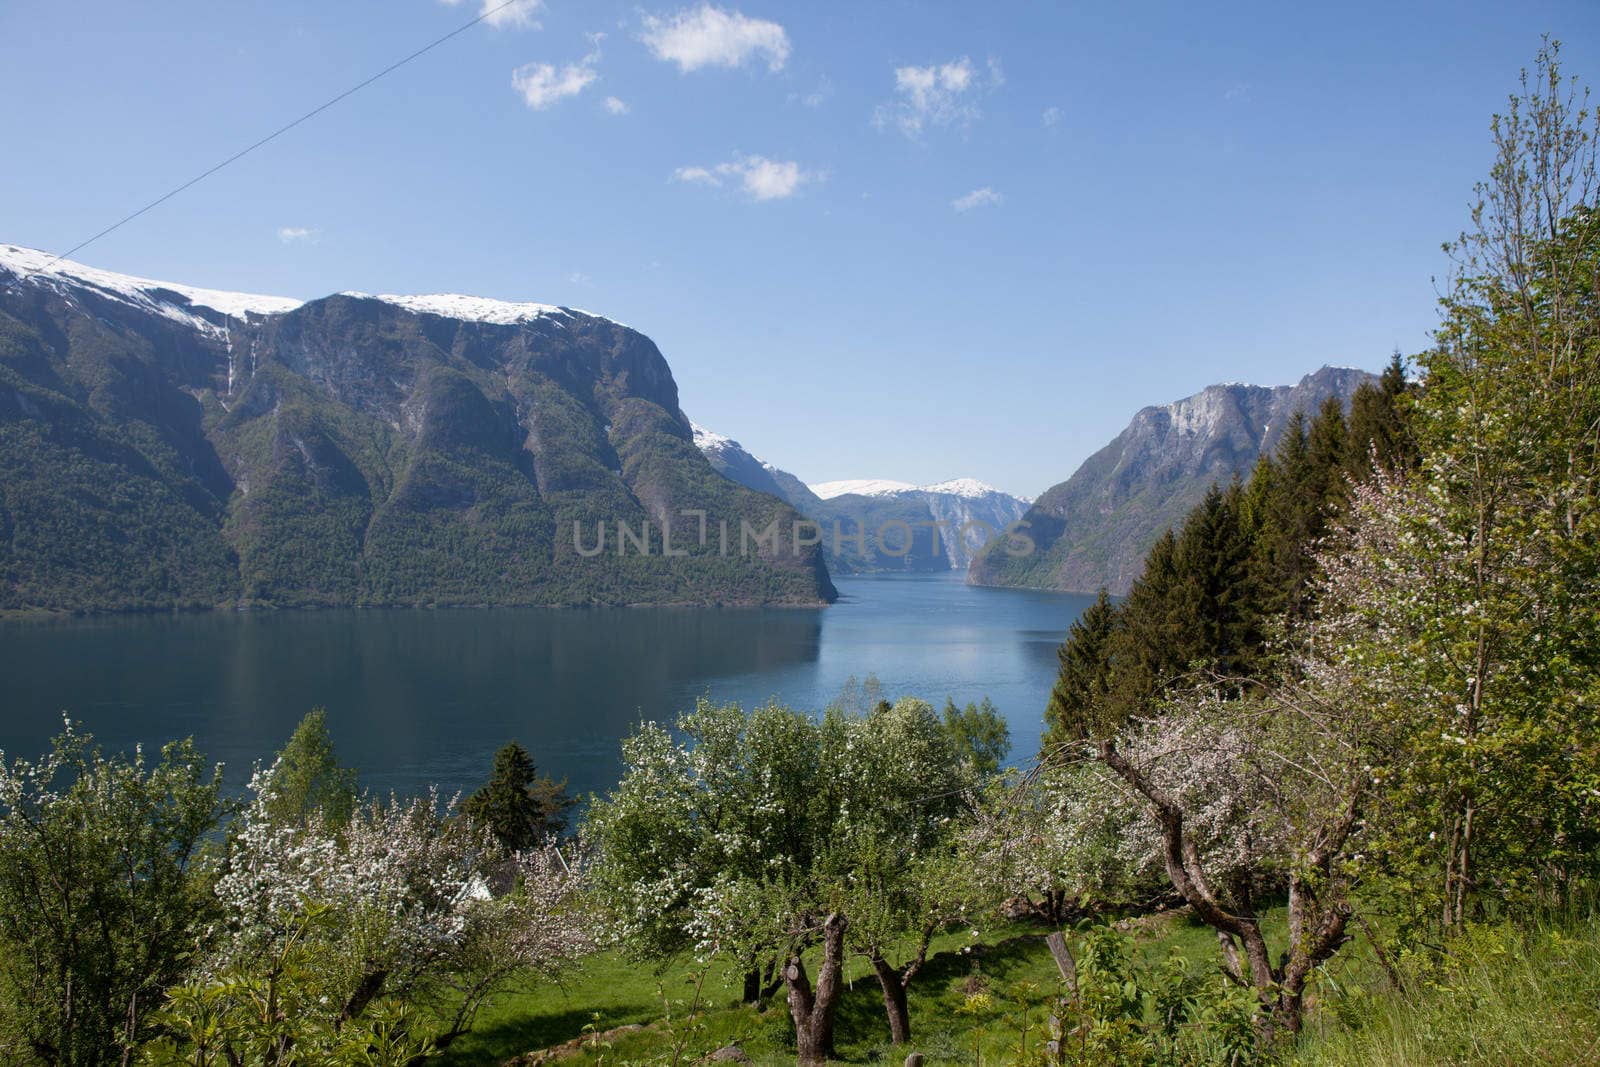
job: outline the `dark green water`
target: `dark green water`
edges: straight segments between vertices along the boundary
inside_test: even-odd
[[[436,782],[448,793],[480,783],[494,749],[513,737],[527,746],[540,764],[581,792],[609,787],[618,772],[618,742],[640,718],[669,719],[701,695],[754,703],[774,696],[797,707],[823,707],[854,676],[877,675],[890,695],[920,695],[937,704],[991,697],[1010,721],[1018,759],[1036,752],[1043,709],[1055,672],[1055,648],[1089,597],[973,588],[950,576],[839,579],[841,601],[825,610],[641,609],[593,610],[338,611],[0,622],[0,745],[7,758],[39,754],[67,711],[111,749],[193,735],[206,754],[228,764],[230,781],[241,784],[253,760],[269,758],[309,708],[325,705],[340,753],[373,788],[408,792]]]

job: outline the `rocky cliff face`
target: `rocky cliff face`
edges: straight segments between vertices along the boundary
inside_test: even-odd
[[[1269,388],[1233,383],[1214,385],[1180,401],[1141,410],[1117,438],[1086,461],[1072,477],[1041,495],[1023,518],[1036,549],[1026,556],[991,550],[980,554],[969,570],[969,580],[977,584],[1046,588],[1091,593],[1103,586],[1115,594],[1125,593],[1138,574],[1149,546],[1201,499],[1209,486],[1247,475],[1261,453],[1271,451],[1294,411],[1303,409],[1308,417],[1331,396],[1348,401],[1360,384],[1375,377],[1358,369],[1323,367],[1294,385]]]
[[[669,367],[650,339],[609,319],[572,309],[453,296],[373,297],[350,292],[308,302],[207,291],[115,275],[0,244],[0,547],[0,609],[106,610],[248,604],[820,603],[833,598],[832,585],[817,549],[739,542],[741,524],[787,531],[799,516],[778,498],[731,485],[696,450]],[[729,550],[717,535],[723,521],[734,531]],[[680,556],[663,555],[666,527]],[[636,539],[620,546],[622,524]]]
[[[775,493],[822,527],[830,564],[835,572],[914,571],[964,570],[983,543],[1023,516],[1028,502],[968,477],[928,486],[878,479],[858,479],[807,486],[793,475],[750,454],[731,438],[697,426],[694,439],[715,468],[741,485]],[[842,535],[837,544],[834,539],[835,524]],[[909,543],[899,523],[911,532]],[[855,537],[865,530],[865,545]],[[877,543],[880,530],[885,544]]]

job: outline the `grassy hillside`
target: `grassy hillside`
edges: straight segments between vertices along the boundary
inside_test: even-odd
[[[1523,929],[1506,926],[1478,927],[1453,948],[1448,966],[1413,972],[1410,992],[1397,993],[1363,941],[1319,982],[1303,1036],[1276,1061],[1310,1067],[1426,1067],[1462,1064],[1600,1064],[1600,917],[1587,912]],[[531,983],[485,1007],[474,1030],[448,1049],[440,1062],[457,1065],[499,1063],[575,1040],[582,1044],[551,1061],[579,1065],[670,1062],[676,1049],[685,1064],[732,1043],[762,1066],[794,1063],[792,1026],[780,997],[763,1010],[737,1004],[736,977],[721,967],[701,968],[688,960],[657,968],[610,952],[594,955],[562,983]],[[1040,1051],[1060,979],[1040,928],[1020,924],[989,931],[980,941],[967,932],[940,937],[934,958],[910,991],[915,1041],[909,1050],[889,1044],[879,990],[864,962],[854,961],[839,1016],[839,1062],[896,1063],[911,1049],[924,1053],[928,1067],[1025,1062]],[[1149,965],[1177,956],[1199,972],[1215,972],[1218,959],[1214,934],[1181,912],[1125,924],[1135,938],[1136,954]],[[1281,933],[1282,911],[1273,915],[1273,934]]]

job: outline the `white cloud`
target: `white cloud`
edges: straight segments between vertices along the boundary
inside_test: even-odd
[[[896,99],[877,108],[874,114],[874,124],[881,128],[892,123],[909,137],[917,137],[929,126],[966,126],[981,115],[975,99],[982,92],[993,90],[1005,82],[998,63],[992,59],[988,62],[987,79],[977,71],[969,58],[963,57],[942,64],[898,67],[894,70]]]
[[[300,227],[280,227],[277,232],[279,240],[284,244],[305,243],[314,243],[320,238],[320,231],[314,228]]]
[[[720,187],[727,181],[736,182],[744,194],[757,201],[784,199],[794,195],[802,185],[824,180],[825,174],[805,170],[797,162],[769,160],[765,157],[736,154],[733,160],[710,168],[699,166],[680,167],[673,174],[674,181]]]
[[[541,28],[536,16],[545,4],[543,0],[478,0],[479,13],[485,23],[496,28]],[[459,6],[464,0],[443,0],[448,6]]]
[[[715,186],[721,185],[721,180],[712,171],[700,166],[688,166],[678,168],[673,175],[674,180],[689,183],[705,184]]]
[[[597,64],[601,54],[596,50],[577,62],[558,68],[551,64],[529,63],[512,71],[512,86],[523,98],[528,107],[535,110],[544,110],[561,100],[578,94],[598,79]]]
[[[979,207],[998,205],[1004,202],[1004,196],[990,187],[985,186],[974,190],[951,201],[952,208],[958,212],[964,213]]]
[[[1046,127],[1055,127],[1060,123],[1064,116],[1063,110],[1057,106],[1052,106],[1045,109],[1041,117],[1042,124]]]
[[[580,271],[574,271],[569,276],[569,282],[574,285],[579,286],[588,286],[592,284],[592,279],[586,274]]]
[[[683,73],[710,66],[739,67],[758,56],[764,56],[770,70],[777,71],[784,66],[790,51],[790,43],[784,28],[775,22],[748,17],[737,11],[727,11],[703,2],[699,8],[682,10],[670,16],[645,15],[641,39],[658,59],[676,63]]]
[[[603,103],[604,109],[610,114],[619,116],[629,114],[630,108],[627,103],[615,96],[608,96]]]

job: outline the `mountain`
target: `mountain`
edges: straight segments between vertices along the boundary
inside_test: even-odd
[[[649,338],[612,320],[576,309],[457,296],[374,296],[346,292],[307,302],[213,291],[114,274],[0,244],[0,610],[137,610],[222,606],[569,604],[818,604],[835,595],[818,549],[793,546],[786,532],[800,516],[782,500],[729,483],[696,450],[669,366]],[[780,542],[740,537],[745,522],[754,533],[779,530]],[[666,524],[681,556],[663,556]]]
[[[858,479],[806,485],[795,476],[750,454],[733,439],[696,425],[694,440],[716,469],[744,486],[780,496],[823,528],[823,544],[834,572],[963,570],[988,537],[1020,519],[1028,507],[1026,501],[968,477],[926,486],[881,479]]]
[[[1264,387],[1234,383],[1214,385],[1180,401],[1142,409],[1116,439],[1089,458],[1068,480],[1041,494],[1023,518],[1035,548],[1024,555],[1020,542],[1001,543],[978,555],[967,574],[973,584],[1057,589],[1088,594],[1104,586],[1114,594],[1125,593],[1140,571],[1145,553],[1163,531],[1181,520],[1212,484],[1225,484],[1236,474],[1247,475],[1263,450],[1270,453],[1294,411],[1303,410],[1308,418],[1331,396],[1347,403],[1359,385],[1376,377],[1359,369],[1324,367],[1292,386]]]

